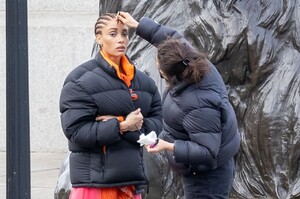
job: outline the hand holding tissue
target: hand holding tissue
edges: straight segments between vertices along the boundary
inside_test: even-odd
[[[140,143],[141,146],[146,145],[150,145],[150,148],[152,148],[156,146],[159,140],[157,137],[156,133],[154,132],[156,131],[151,131],[149,134],[145,135],[146,134],[142,134],[139,136],[139,140],[136,142]]]

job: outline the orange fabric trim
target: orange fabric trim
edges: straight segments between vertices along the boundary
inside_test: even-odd
[[[117,117],[119,121],[120,124],[122,122],[125,121],[125,118],[122,116],[117,116]],[[119,132],[122,136],[123,133],[120,128],[119,126]]]
[[[106,145],[104,145],[102,149],[104,154],[105,156],[106,154]]]
[[[133,195],[134,187],[135,186],[126,186],[122,187],[117,187],[105,188],[101,188],[101,199],[134,199],[134,193]]]
[[[134,65],[131,64],[125,55],[122,55],[121,58],[121,66],[124,72],[121,71],[119,66],[111,60],[108,57],[101,49],[100,52],[100,53],[105,60],[112,66],[116,69],[117,74],[120,79],[124,81],[127,86],[130,87],[131,83],[132,78],[133,80],[134,74]]]
[[[129,89],[131,96],[131,98],[133,101],[138,99],[138,95],[132,90],[134,89]]]
[[[126,121],[125,120],[123,116],[119,116],[117,117],[119,121],[120,122]]]

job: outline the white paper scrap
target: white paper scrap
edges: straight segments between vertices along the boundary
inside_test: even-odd
[[[139,140],[136,142],[140,143],[141,146],[146,145],[150,145],[155,143],[157,139],[157,135],[156,135],[155,131],[151,131],[149,134],[145,135],[146,134],[142,134],[139,136]]]

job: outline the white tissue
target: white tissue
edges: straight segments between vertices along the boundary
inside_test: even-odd
[[[156,135],[155,131],[151,131],[149,134],[145,135],[146,134],[142,134],[139,136],[139,140],[136,142],[140,143],[141,146],[146,145],[150,145],[155,143],[157,139],[157,135]]]

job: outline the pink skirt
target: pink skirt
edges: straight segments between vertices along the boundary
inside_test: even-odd
[[[118,187],[110,188],[92,188],[85,187],[81,188],[72,188],[71,193],[69,197],[69,199],[142,199],[142,198],[141,194],[135,195],[131,192],[133,191],[126,189],[129,187],[125,187],[117,188]]]

